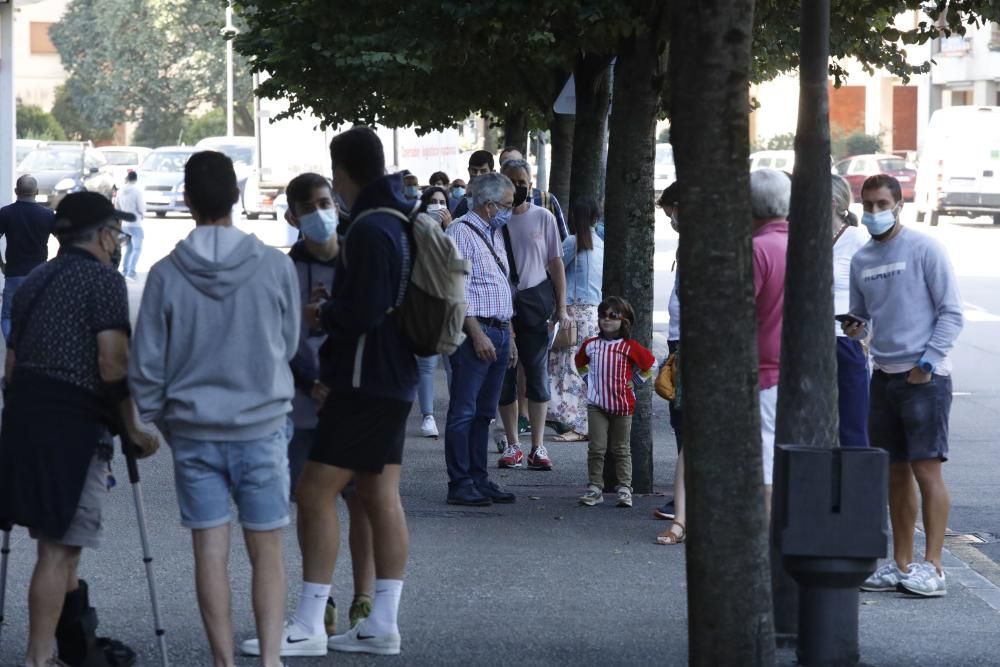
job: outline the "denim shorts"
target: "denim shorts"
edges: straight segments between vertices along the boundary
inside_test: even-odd
[[[176,488],[182,525],[193,530],[206,529],[226,524],[232,520],[230,497],[235,501],[240,522],[245,529],[256,531],[270,531],[289,524],[289,485],[288,446],[291,428],[284,426],[267,437],[251,441],[210,442],[173,436],[170,441],[174,464]]]
[[[548,327],[546,323],[532,329],[517,328],[517,322],[515,318],[515,336],[513,341],[517,348],[518,358],[518,366],[524,370],[526,390],[525,395],[528,400],[534,402],[546,402],[550,400],[550,381],[548,373]],[[517,400],[517,368],[509,368],[505,375],[501,391],[500,406],[509,405]]]
[[[870,387],[870,408],[868,424],[869,439],[872,446],[887,449],[891,463],[901,463],[936,459],[944,462],[948,457],[949,416],[952,399],[952,382],[949,376],[933,375],[931,381],[925,384],[911,384],[907,382],[907,373],[889,374],[877,369],[872,375]]]

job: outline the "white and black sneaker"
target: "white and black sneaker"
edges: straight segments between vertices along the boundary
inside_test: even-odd
[[[355,627],[343,634],[330,637],[327,643],[328,648],[333,651],[357,653],[366,653],[380,655],[399,655],[401,648],[401,636],[397,633],[393,633],[377,636],[369,633],[366,629],[367,619],[360,621]]]
[[[940,597],[945,596],[947,592],[945,574],[939,572],[934,564],[927,562],[911,565],[908,575],[898,583],[900,588],[907,594],[923,597]]]
[[[616,503],[618,507],[630,508],[633,507],[633,501],[632,490],[626,486],[622,486],[617,489],[617,501]]]
[[[604,502],[602,491],[600,487],[593,485],[588,485],[587,489],[583,495],[579,497],[579,504],[586,506],[594,506]]]
[[[289,620],[285,625],[281,640],[281,657],[314,657],[327,655],[327,635],[322,631],[318,634],[310,635],[296,622]],[[259,639],[255,638],[243,641],[240,645],[240,650],[244,655],[253,656],[260,656],[260,650]]]
[[[861,591],[872,592],[889,592],[898,590],[900,583],[908,577],[908,574],[901,571],[894,560],[890,560],[882,565],[871,575],[870,575],[860,587]],[[912,571],[913,565],[908,568]]]

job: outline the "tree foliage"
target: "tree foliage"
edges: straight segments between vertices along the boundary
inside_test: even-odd
[[[39,106],[16,104],[16,135],[18,139],[61,140],[66,138],[65,132],[53,115],[45,111]]]
[[[182,125],[186,116],[205,107],[223,106],[225,97],[225,43],[219,31],[225,24],[224,5],[216,2],[170,2],[166,0],[71,0],[62,19],[51,27],[50,35],[69,74],[65,86],[82,128],[107,128],[124,121],[139,121],[147,125],[147,134],[160,139],[173,135],[172,126]],[[235,69],[236,99],[243,100],[244,113],[236,115],[246,131],[253,125],[249,111],[252,85],[245,61],[237,56]]]
[[[51,114],[63,128],[68,139],[79,141],[90,140],[95,141],[108,141],[114,136],[114,129],[109,127],[97,128],[90,124],[85,118],[80,106],[80,100],[73,97],[64,84],[57,88]]]

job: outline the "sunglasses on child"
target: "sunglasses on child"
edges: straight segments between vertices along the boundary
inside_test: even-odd
[[[600,319],[620,320],[623,319],[622,314],[616,311],[609,311],[599,315]]]

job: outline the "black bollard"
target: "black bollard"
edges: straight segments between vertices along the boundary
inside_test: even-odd
[[[799,585],[799,632],[797,654],[799,664],[809,667],[836,667],[857,665],[859,661],[858,634],[859,587],[876,566],[877,559],[886,555],[888,543],[887,512],[888,459],[885,451],[877,449],[834,449],[781,445],[776,448],[775,458],[773,535],[786,569]]]

